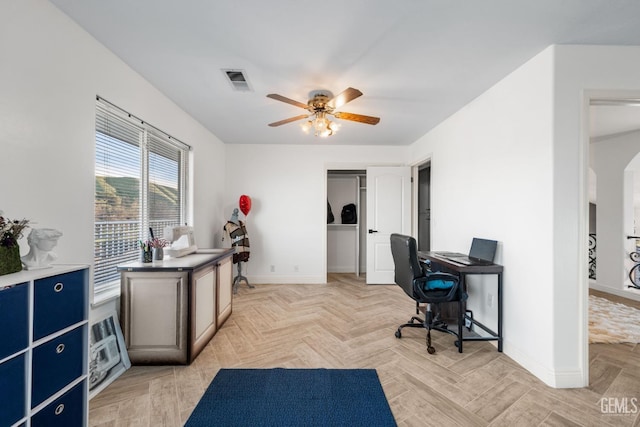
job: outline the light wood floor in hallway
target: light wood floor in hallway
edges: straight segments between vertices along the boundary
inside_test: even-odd
[[[401,340],[394,337],[395,329],[411,317],[415,304],[395,285],[366,286],[362,278],[346,274],[332,274],[327,285],[257,285],[254,290],[242,286],[234,300],[233,313],[191,366],[134,366],[90,401],[90,425],[103,427],[140,426],[182,426],[219,368],[376,368],[398,426],[640,426],[639,414],[603,414],[602,398],[612,398],[604,409],[612,409],[616,398],[640,398],[640,344],[590,345],[590,387],[581,389],[555,389],[548,387],[487,342],[464,342],[464,354],[457,353],[453,336],[434,332],[436,354],[428,355],[425,345],[425,330],[415,328],[405,329]],[[628,412],[637,412],[629,401]]]

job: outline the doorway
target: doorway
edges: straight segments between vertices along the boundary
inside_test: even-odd
[[[394,232],[407,234],[411,232],[412,215],[411,210],[411,168],[407,166],[368,166],[364,169],[343,169],[345,165],[337,167],[326,166],[327,187],[326,197],[333,214],[333,222],[327,221],[326,256],[326,265],[327,273],[353,273],[357,276],[364,272],[367,284],[392,284],[394,272],[389,236]],[[342,219],[341,210],[347,204],[353,204],[357,213],[355,222],[345,223]],[[356,181],[343,185],[353,179]]]
[[[639,307],[638,299],[628,287],[629,252],[633,250],[634,239],[627,239],[638,234],[636,212],[640,213],[640,205],[634,206],[635,192],[640,186],[634,183],[634,174],[640,165],[638,153],[640,149],[640,110],[636,99],[596,98],[589,99],[587,122],[588,133],[586,156],[589,162],[585,169],[588,191],[588,221],[589,262],[588,266],[586,318],[585,372],[601,372],[616,370],[617,374],[605,379],[598,377],[598,387],[604,390],[610,387],[615,387],[631,373],[627,368],[618,369],[625,365],[629,354],[639,344],[624,342],[626,338],[616,339],[620,335],[625,335],[621,331],[630,330],[625,325],[624,316],[610,315],[617,319],[606,328],[595,328],[606,332],[591,335],[589,331],[590,323],[598,324],[598,313],[606,312],[608,317],[613,307]],[[638,323],[633,318],[631,325]]]
[[[329,169],[327,173],[327,216],[327,273],[353,273],[357,277],[366,272],[366,246],[362,243],[366,239],[365,228],[362,224],[366,224],[366,180],[366,171],[353,169],[343,170],[335,170]],[[351,207],[353,211],[348,219],[343,216],[343,212],[347,207]],[[333,218],[329,220],[330,212]]]
[[[635,181],[635,177],[640,169],[640,111],[638,101],[630,99],[591,99],[589,115],[589,157],[590,161],[588,173],[589,185],[589,211],[590,229],[589,242],[593,241],[596,250],[595,267],[589,271],[590,287],[605,292],[632,299],[638,299],[639,295],[629,288],[628,273],[633,264],[629,259],[629,253],[635,250],[635,239],[629,239],[637,235],[638,230],[636,217],[640,218],[640,186]]]
[[[417,217],[418,239],[418,251],[430,251],[431,241],[431,224],[430,189],[430,179],[431,177],[430,162],[418,166],[418,200],[417,204],[418,208]]]

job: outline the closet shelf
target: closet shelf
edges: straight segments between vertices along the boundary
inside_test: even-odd
[[[326,225],[330,228],[354,228],[358,226],[358,224],[335,224],[331,223]]]

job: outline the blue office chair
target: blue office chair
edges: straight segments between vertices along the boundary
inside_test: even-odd
[[[461,353],[462,351],[461,341],[463,323],[458,315],[458,332],[448,329],[448,325],[440,318],[439,304],[445,302],[458,302],[458,314],[463,312],[463,303],[467,298],[467,294],[463,292],[458,276],[441,272],[432,272],[425,266],[419,262],[416,241],[413,237],[399,234],[391,234],[391,249],[395,267],[395,283],[399,285],[409,297],[416,301],[416,315],[411,318],[409,322],[399,326],[395,334],[396,338],[401,338],[403,327],[419,327],[427,329],[426,343],[429,354],[435,353],[435,349],[431,344],[431,329],[451,334],[457,337],[456,345]],[[418,317],[420,304],[426,304],[425,320]]]

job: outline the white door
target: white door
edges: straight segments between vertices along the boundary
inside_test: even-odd
[[[366,280],[367,284],[394,284],[394,265],[390,248],[390,234],[395,233],[410,234],[411,230],[411,167],[368,167],[366,180],[367,190],[367,261]]]

